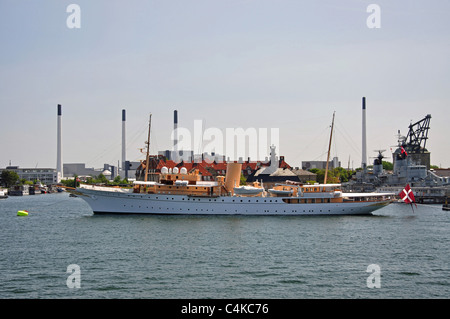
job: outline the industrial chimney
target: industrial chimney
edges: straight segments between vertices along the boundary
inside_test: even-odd
[[[123,174],[125,171],[126,153],[126,111],[124,108],[122,111],[122,162],[121,164]]]
[[[362,168],[364,172],[366,171],[367,167],[367,154],[366,135],[366,101],[364,96],[362,99]]]
[[[178,117],[177,110],[174,110],[174,141],[173,152],[173,156],[172,160],[176,162],[178,162],[178,135],[177,131],[178,121]]]
[[[57,183],[60,183],[62,178],[63,178],[63,174],[62,153],[62,107],[59,103],[57,106],[57,163],[56,167],[57,175]]]

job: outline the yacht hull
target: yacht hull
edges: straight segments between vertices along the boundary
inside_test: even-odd
[[[152,194],[108,191],[80,188],[76,188],[76,195],[85,200],[95,214],[146,214],[169,215],[285,215],[289,216],[296,215],[369,215],[374,211],[390,204],[391,200],[376,201],[329,203],[287,203],[282,199],[292,199],[292,197],[239,197],[233,196],[199,197],[186,195]]]

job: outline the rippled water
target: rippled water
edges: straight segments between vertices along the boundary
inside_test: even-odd
[[[412,211],[410,206],[405,204],[393,204],[376,212],[376,216],[298,217],[194,216],[93,215],[88,205],[81,200],[62,193],[8,198],[0,201],[0,298],[288,298],[448,298],[450,294],[450,213],[441,210],[440,206],[420,206]],[[371,273],[365,271],[370,264],[376,264],[381,268],[380,288],[368,288],[367,279]],[[80,288],[68,288],[67,280],[71,273],[65,272],[71,263],[80,266]],[[28,217],[16,216],[17,210],[26,209],[30,212]]]

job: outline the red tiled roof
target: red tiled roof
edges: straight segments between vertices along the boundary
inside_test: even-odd
[[[157,162],[156,169],[160,170],[164,167],[170,168],[179,167],[179,168],[184,167],[186,168],[188,172],[194,169],[198,169],[201,174],[205,176],[212,176],[211,172],[206,169],[211,168],[216,171],[226,171],[227,166],[227,162],[215,162],[209,163],[204,160],[198,163],[192,162],[185,162],[177,163],[171,160],[166,160],[162,157],[158,157]],[[242,165],[242,170],[248,170],[249,167],[253,171],[255,171],[262,166],[266,166],[270,163],[254,162],[243,162]],[[291,168],[291,166],[284,161],[284,158],[282,158],[279,163],[279,168]]]

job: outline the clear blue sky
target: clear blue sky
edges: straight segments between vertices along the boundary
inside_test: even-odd
[[[361,164],[361,97],[367,97],[367,133],[368,157],[376,156],[375,149],[386,149],[385,155],[391,160],[390,148],[396,145],[397,129],[405,135],[409,124],[432,114],[428,145],[432,164],[450,167],[449,135],[450,77],[450,2],[446,0],[361,1],[353,0],[331,1],[270,0],[94,1],[38,1],[0,0],[0,109],[1,113],[0,168],[11,163],[23,167],[56,167],[56,104],[63,105],[63,163],[80,162],[99,169],[105,163],[116,164],[121,155],[121,109],[127,109],[127,158],[132,161],[144,158],[138,150],[146,141],[148,113],[152,113],[152,153],[170,148],[173,110],[179,110],[179,126],[192,128],[194,120],[202,119],[206,127],[231,128],[280,128],[280,152],[293,167],[307,160],[325,160],[332,114],[336,110],[336,130],[332,156],[338,156],[346,168],[349,157],[353,168]],[[381,9],[381,29],[371,29],[366,26],[367,5],[377,3]],[[81,29],[68,29],[66,7],[73,2],[81,7]]]

